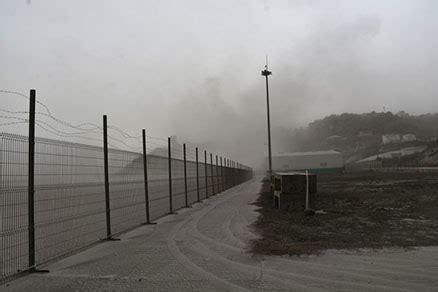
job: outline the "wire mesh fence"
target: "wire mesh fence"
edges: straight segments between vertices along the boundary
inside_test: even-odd
[[[168,168],[168,161],[165,157],[153,156],[148,156],[147,162],[148,170],[149,199],[150,205],[150,210],[151,218],[154,219],[159,218],[169,213],[169,191]]]
[[[187,188],[188,204],[190,205],[198,201],[197,180],[196,162],[187,161]]]
[[[28,156],[27,151],[27,142],[25,138],[20,136],[7,134],[0,134],[0,215],[0,279],[7,277],[27,268],[28,262],[28,252],[27,248],[28,244],[28,192],[27,188],[28,184],[27,177],[28,167],[27,162]]]
[[[142,154],[119,150],[109,149],[109,187],[110,201],[111,229],[114,234],[119,233],[145,222],[145,188],[143,170],[144,172]]]
[[[40,265],[75,252],[107,238],[108,225],[109,223],[112,237],[147,222],[149,216],[153,220],[213,195],[249,179],[253,173],[249,167],[233,168],[225,165],[221,167],[217,158],[199,151],[197,163],[194,159],[183,161],[180,149],[169,151],[174,158],[148,154],[145,160],[142,153],[112,149],[108,151],[108,171],[109,209],[106,208],[104,154],[103,147],[47,139],[35,138],[35,186],[33,215],[29,211],[29,142],[28,137],[4,133],[0,133],[0,283],[22,271],[26,271],[35,267],[29,265],[32,254],[29,243],[29,232],[33,229],[29,225],[29,217],[34,216],[34,254],[36,266]],[[193,148],[187,157],[195,157]]]
[[[35,253],[37,265],[43,263],[90,244],[105,236],[105,209],[103,159],[102,150],[98,147],[44,139],[36,139],[35,144]]]

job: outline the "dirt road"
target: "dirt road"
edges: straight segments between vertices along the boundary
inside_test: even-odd
[[[260,179],[255,179],[227,191],[191,208],[182,210],[179,214],[168,216],[159,220],[157,225],[144,226],[121,237],[121,241],[104,243],[78,254],[48,266],[49,274],[33,274],[8,283],[0,288],[9,291],[41,291],[60,290],[65,291],[88,290],[106,290],[217,291],[266,291],[277,290],[300,291],[379,291],[438,291],[438,247],[421,248],[409,251],[398,250],[370,251],[329,251],[320,256],[282,257],[272,257],[256,258],[247,253],[248,241],[256,237],[249,225],[257,218],[258,214],[251,203],[255,201],[261,185]]]

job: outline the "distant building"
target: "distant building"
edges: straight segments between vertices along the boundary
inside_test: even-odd
[[[417,136],[416,139],[417,141],[424,142],[437,142],[438,140],[438,136]]]
[[[413,134],[406,134],[402,135],[398,134],[386,134],[382,136],[382,143],[386,145],[387,144],[394,143],[407,142],[416,141],[417,139],[415,135]]]
[[[402,140],[403,142],[407,142],[416,141],[417,140],[415,135],[413,134],[405,134],[406,135],[403,135]]]
[[[401,136],[398,134],[386,134],[382,136],[382,143],[386,145],[387,144],[394,143],[398,143],[402,141]]]
[[[304,152],[286,153],[282,153],[272,156],[273,168],[274,171],[303,171],[308,170],[312,173],[326,173],[338,171],[344,169],[344,163],[343,158],[341,153],[333,150],[327,151]]]

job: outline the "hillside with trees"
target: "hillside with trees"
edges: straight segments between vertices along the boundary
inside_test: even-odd
[[[416,136],[417,141],[402,143],[404,147],[429,144],[434,138],[438,137],[438,114],[411,115],[402,111],[396,114],[390,112],[380,113],[375,112],[360,114],[345,113],[338,115],[331,115],[319,120],[314,121],[304,128],[300,128],[289,131],[285,129],[277,129],[276,131],[279,135],[277,141],[281,146],[281,151],[310,151],[334,149],[342,152],[347,162],[355,161],[381,152],[395,150],[401,147],[401,144],[395,144],[382,145],[382,135],[393,134],[412,134]]]

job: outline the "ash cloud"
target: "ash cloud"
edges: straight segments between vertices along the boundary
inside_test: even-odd
[[[266,103],[264,80],[260,73],[264,66],[265,54],[269,55],[269,68],[274,72],[270,80],[273,151],[288,151],[290,147],[283,142],[292,129],[331,114],[388,110],[395,112],[402,110],[415,114],[435,112],[438,107],[438,37],[437,1],[418,1],[379,0],[362,1],[282,1],[203,1],[199,0],[146,2],[137,0],[67,1],[53,5],[52,1],[38,0],[29,5],[24,1],[0,1],[0,68],[0,88],[27,93],[30,88],[36,88],[38,97],[59,117],[74,124],[89,122],[101,124],[101,114],[108,114],[110,123],[136,135],[145,127],[151,136],[167,137],[176,134],[179,140],[201,144],[210,151],[253,166],[259,165],[266,155]],[[26,102],[16,105],[16,100],[9,101],[1,95],[2,109],[26,110]],[[39,131],[40,136],[47,134]]]
[[[380,21],[378,17],[370,16],[368,17],[359,17],[353,21],[342,23],[334,27],[321,27],[311,36],[283,53],[281,57],[277,57],[272,67],[274,74],[270,79],[272,136],[274,152],[288,150],[282,141],[284,136],[289,134],[288,130],[307,122],[311,114],[317,116],[322,108],[341,97],[347,100],[353,98],[350,93],[356,90],[362,95],[367,95],[366,84],[360,82],[370,78],[362,67],[360,56],[357,55],[357,50],[365,43],[377,35],[380,29]],[[172,108],[171,115],[172,127],[179,136],[195,140],[199,137],[204,137],[208,146],[213,147],[212,151],[223,149],[235,157],[239,157],[250,164],[260,165],[265,157],[267,144],[266,103],[264,78],[257,71],[252,73],[258,78],[242,92],[234,93],[232,88],[228,88],[221,77],[208,77]],[[231,98],[241,101],[233,107],[227,102]]]

